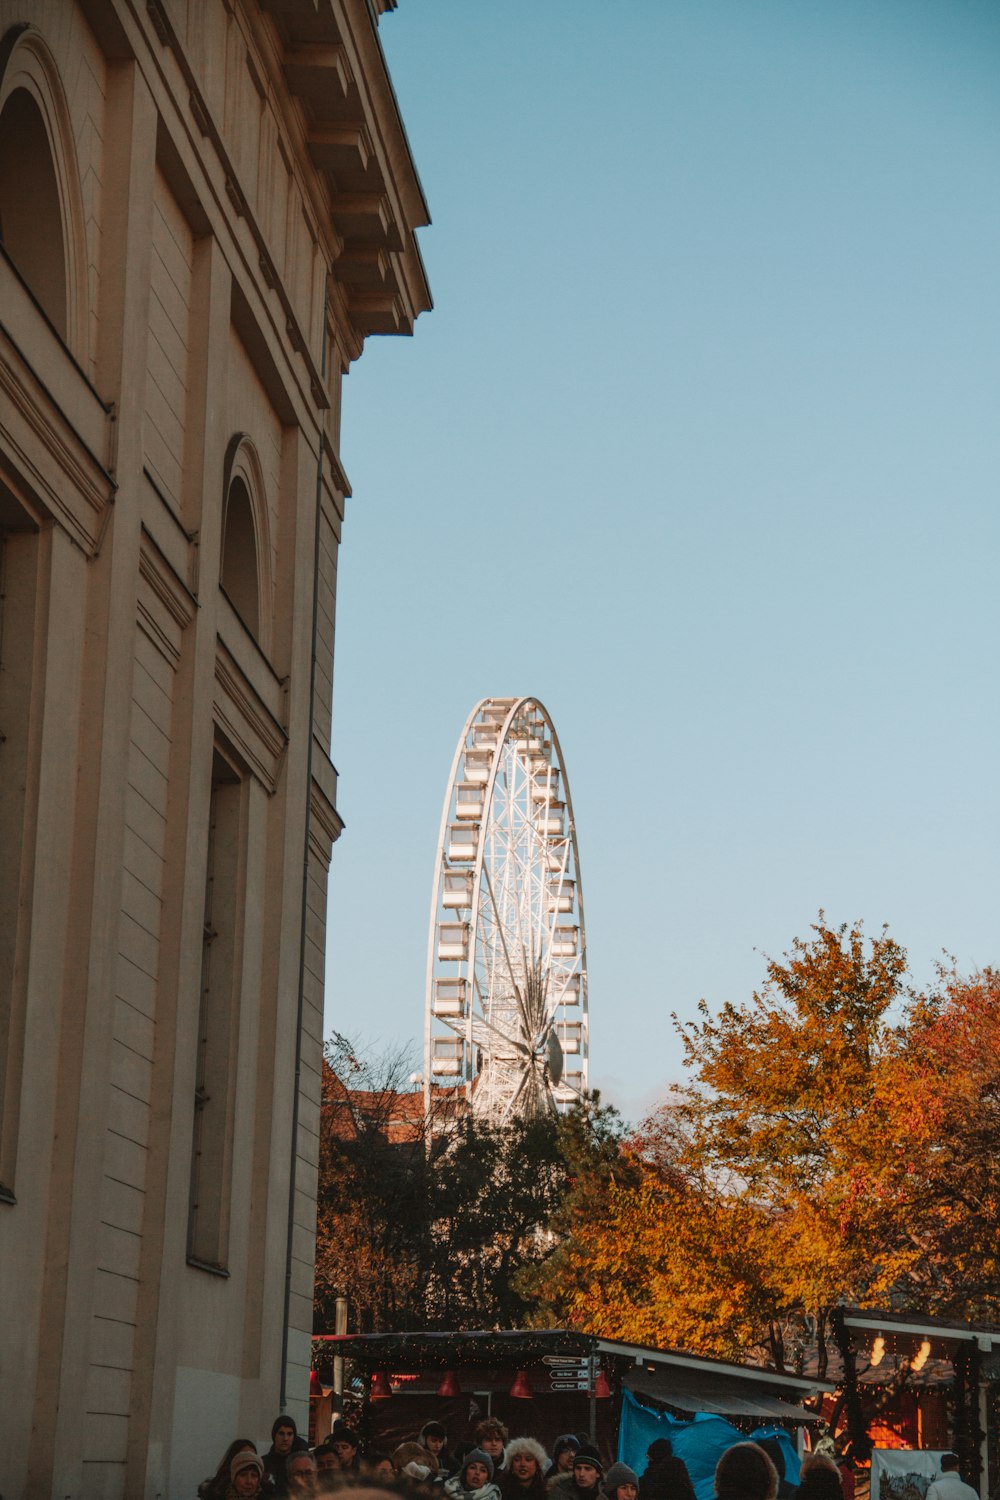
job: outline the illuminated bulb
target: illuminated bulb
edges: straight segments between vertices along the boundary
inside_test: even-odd
[[[870,1357],[870,1363],[872,1368],[877,1367],[881,1362],[884,1356],[885,1350],[885,1339],[879,1334],[873,1341]]]
[[[929,1340],[924,1340],[921,1345],[918,1352],[911,1362],[911,1369],[914,1371],[920,1371],[926,1363],[931,1351],[931,1345]]]

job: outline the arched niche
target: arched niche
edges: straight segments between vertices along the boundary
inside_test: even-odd
[[[243,622],[266,653],[270,643],[271,599],[267,510],[262,471],[256,450],[247,435],[239,433],[231,439],[227,453],[224,478],[224,503],[220,571],[221,586]]]
[[[0,40],[0,238],[11,261],[65,344],[81,362],[85,355],[87,287],[84,215],[74,137],[61,79],[45,40],[33,26],[12,26]]]

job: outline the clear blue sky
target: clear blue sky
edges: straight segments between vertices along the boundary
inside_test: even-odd
[[[470,707],[484,694],[535,694],[551,711],[563,745],[575,804],[588,924],[593,1082],[634,1118],[682,1071],[668,1014],[750,997],[764,967],[817,917],[889,925],[924,982],[943,948],[967,968],[998,961],[998,622],[1000,411],[1000,6],[963,0],[658,0],[642,5],[581,0],[404,0],[380,29],[434,222],[420,237],[436,303],[411,340],[373,339],[346,383],[342,453],[354,487],[341,550],[333,748],[347,830],[334,852],[329,919],[327,1025],[384,1044],[422,1036],[425,941],[437,826],[453,746]]]

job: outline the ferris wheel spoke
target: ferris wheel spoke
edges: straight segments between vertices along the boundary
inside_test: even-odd
[[[523,1069],[517,1086],[507,1104],[504,1119],[508,1119],[525,1090],[527,1084],[533,1072],[530,1060]]]
[[[523,1021],[527,1027],[527,1017],[523,998],[509,953],[505,934],[502,925],[499,929],[502,949],[509,976]],[[496,904],[489,872],[484,868],[484,874],[491,900],[496,910]]]
[[[524,883],[524,866],[517,843],[516,825],[519,810],[516,803],[517,785],[516,773],[519,768],[515,762],[513,773],[510,778],[507,809],[508,819],[508,836],[513,859],[519,878],[516,886],[518,899],[513,903],[517,921],[517,931],[516,936],[520,951],[522,965],[527,966],[531,957],[525,942],[525,933],[523,903]]]
[[[473,1019],[472,1028],[474,1042],[478,1045],[488,1041],[490,1037],[495,1037],[499,1042],[508,1046],[516,1045],[514,1039],[498,1025],[483,1016],[478,1016]]]

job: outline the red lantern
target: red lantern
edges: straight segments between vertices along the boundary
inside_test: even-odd
[[[512,1398],[529,1400],[533,1398],[533,1391],[526,1371],[522,1369],[517,1371],[509,1393]]]
[[[461,1395],[455,1371],[449,1370],[444,1372],[436,1394],[443,1398],[453,1398]]]
[[[370,1395],[370,1400],[379,1400],[388,1399],[392,1396],[392,1392],[388,1376],[385,1371],[375,1371],[372,1377]]]
[[[612,1393],[605,1372],[599,1367],[595,1378],[594,1393],[596,1399],[603,1399],[610,1398]]]
[[[320,1397],[322,1394],[322,1386],[318,1374],[314,1368],[310,1373],[310,1397]]]

